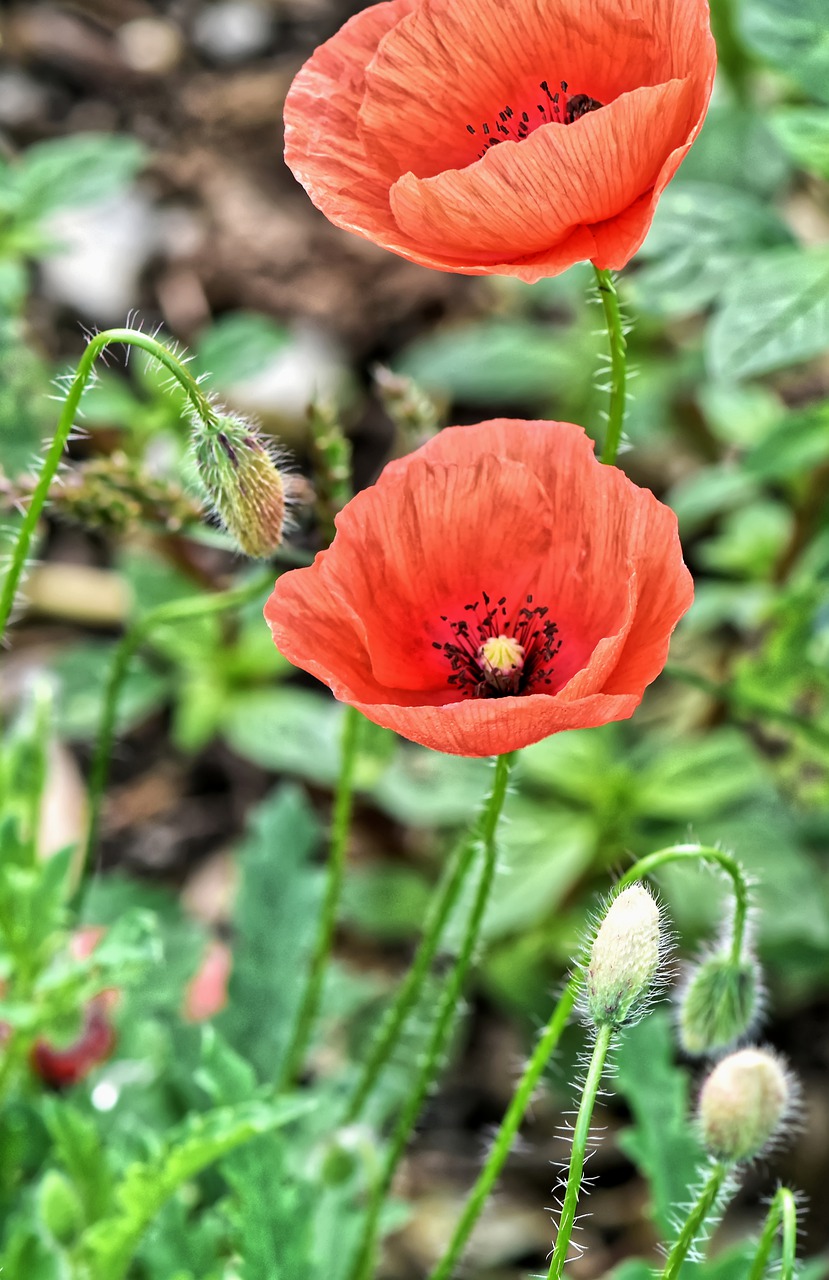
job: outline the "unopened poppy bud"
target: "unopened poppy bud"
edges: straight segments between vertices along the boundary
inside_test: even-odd
[[[659,908],[649,891],[643,885],[632,885],[615,897],[600,925],[591,949],[587,971],[586,998],[588,1015],[595,1025],[621,1026],[639,1014],[648,995],[659,964],[661,952]]]
[[[39,1186],[37,1199],[41,1219],[49,1232],[58,1244],[69,1245],[77,1239],[84,1225],[84,1216],[81,1201],[74,1187],[65,1175],[54,1169],[46,1172]]]
[[[266,558],[275,552],[282,541],[285,521],[285,485],[269,443],[251,424],[236,416],[222,416],[209,425],[196,419],[192,440],[193,455],[199,477],[224,526],[245,553],[253,558]]]
[[[780,1060],[768,1050],[747,1047],[724,1058],[714,1069],[704,1083],[699,1098],[698,1115],[702,1140],[709,1153],[717,1159],[731,1163],[754,1159],[763,1150],[779,1130],[791,1105],[792,1086],[786,1070]]]
[[[703,960],[692,972],[680,999],[679,1014],[679,1029],[682,1046],[688,1055],[701,1056],[723,1050],[748,1034],[756,1021],[762,996],[758,967],[751,956],[735,961],[729,953],[717,953]]]

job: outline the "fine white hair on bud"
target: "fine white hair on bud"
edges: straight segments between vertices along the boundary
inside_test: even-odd
[[[644,1012],[664,951],[659,906],[645,885],[635,884],[616,895],[600,923],[591,947],[586,969],[585,1001],[588,1018],[597,1026],[610,1025],[618,1028],[634,1020]]]
[[[684,1051],[691,1056],[703,1056],[722,1052],[750,1034],[756,1027],[762,1012],[764,995],[759,967],[751,952],[745,952],[736,960],[729,950],[715,952],[704,957],[690,971],[679,998],[678,1013],[679,1036]]]
[[[720,1061],[705,1080],[700,1093],[698,1107],[698,1123],[704,1146],[714,1158],[729,1163],[748,1161],[759,1155],[780,1132],[793,1109],[795,1094],[793,1082],[783,1062],[770,1050],[750,1047],[731,1054]]]
[[[267,558],[275,552],[282,542],[285,526],[286,504],[286,486],[273,445],[254,425],[238,415],[218,414],[209,422],[193,417],[192,451],[197,473],[222,523],[244,553],[254,558]]]

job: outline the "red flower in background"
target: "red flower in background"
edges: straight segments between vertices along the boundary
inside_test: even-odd
[[[600,268],[622,268],[644,241],[658,199],[700,129],[711,92],[716,60],[706,0],[389,0],[360,12],[315,52],[296,77],[285,104],[285,159],[316,205],[333,222],[425,266],[468,274],[510,274],[532,282],[587,258]]]
[[[322,679],[340,700],[353,704],[370,719],[430,748],[475,757],[512,751],[563,729],[594,726],[630,716],[665,663],[671,631],[693,600],[692,581],[683,563],[674,513],[616,469],[597,463],[590,439],[574,424],[498,420],[445,430],[415,453],[388,465],[375,486],[357,495],[337,518],[337,537],[309,568],[292,571],[279,578],[264,611],[278,648],[291,662]]]

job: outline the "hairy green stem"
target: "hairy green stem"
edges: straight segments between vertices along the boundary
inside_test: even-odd
[[[480,819],[461,839],[450,858],[447,875],[431,904],[420,945],[393,1003],[386,1012],[355,1087],[348,1101],[343,1119],[344,1124],[352,1123],[359,1117],[377,1082],[379,1075],[394,1051],[406,1022],[417,1003],[430,970],[444,931],[474,861],[481,835],[481,826],[492,799],[491,794]]]
[[[661,1275],[661,1280],[678,1280],[683,1265],[689,1252],[717,1210],[719,1203],[727,1185],[730,1169],[728,1164],[718,1161],[712,1165],[708,1177],[704,1183],[675,1243],[670,1252]]]
[[[546,1026],[540,1036],[492,1144],[486,1161],[471,1191],[446,1251],[431,1274],[428,1280],[449,1280],[462,1255],[474,1227],[509,1155],[513,1143],[546,1066],[559,1041],[572,1013],[582,981],[581,972],[570,978]]]
[[[489,1152],[487,1159],[471,1191],[446,1251],[431,1274],[428,1280],[450,1280],[485,1204],[502,1170],[544,1069],[556,1047],[575,1005],[583,977],[578,971],[569,980],[530,1058]],[[748,886],[740,864],[728,854],[715,848],[688,844],[671,846],[640,859],[622,878],[620,889],[640,879],[669,862],[696,860],[712,861],[728,874],[732,881],[734,894],[734,916],[732,940],[732,957],[736,964],[742,954],[749,904]]]
[[[46,502],[73,426],[81,398],[92,374],[95,361],[108,346],[116,344],[139,347],[163,364],[182,386],[199,416],[207,422],[215,422],[215,412],[193,376],[182,362],[160,342],[137,330],[118,328],[102,332],[91,340],[84,351],[60,414],[54,436],[44,459],[10,558],[10,562],[0,593],[0,638],[4,632],[9,619],[37,524]]]
[[[353,804],[354,781],[362,717],[356,709],[350,706],[346,708],[343,725],[340,771],[335,795],[325,893],[309,971],[290,1046],[287,1052],[279,1088],[289,1088],[301,1070],[319,1006],[327,964],[332,950],[345,867]]]
[[[507,790],[512,755],[497,757],[493,784],[476,827],[476,844],[483,847],[483,860],[475,896],[468,918],[459,952],[442,992],[431,1034],[414,1084],[405,1102],[392,1136],[390,1147],[373,1190],[367,1213],[362,1240],[349,1280],[369,1280],[372,1271],[381,1214],[394,1174],[403,1155],[420,1111],[439,1070],[452,1028],[457,1018],[464,982],[476,949],[494,877],[496,862],[496,831]]]
[[[108,778],[119,700],[130,665],[137,651],[160,626],[223,612],[254,600],[273,585],[273,573],[270,569],[266,575],[259,575],[251,582],[224,592],[169,602],[156,607],[134,622],[118,643],[110,669],[104,696],[89,781],[89,819],[84,859],[81,874],[81,883],[93,857],[97,839],[102,801]]]
[[[594,268],[600,299],[602,303],[608,333],[610,352],[610,400],[607,417],[607,425],[603,448],[600,457],[602,463],[614,465],[621,441],[627,398],[627,376],[626,361],[627,345],[616,286],[611,271]]]
[[[776,1273],[780,1280],[795,1280],[797,1240],[797,1207],[795,1197],[790,1188],[780,1187],[771,1203],[750,1272],[746,1280],[765,1280],[773,1245],[779,1229],[782,1237],[782,1255],[779,1269]]]
[[[739,862],[731,855],[715,847],[690,844],[676,844],[655,852],[637,861],[620,880],[618,887],[620,891],[630,884],[651,874],[662,866],[673,862],[692,861],[700,860],[713,863],[728,875],[731,880],[734,898],[734,914],[732,923],[731,958],[734,964],[741,962],[750,905],[750,896],[748,882],[744,871]]]
[[[593,1113],[611,1041],[616,1028],[610,1024],[604,1024],[597,1029],[590,1063],[583,1087],[573,1137],[571,1156],[555,1244],[548,1273],[548,1280],[560,1280],[566,1261],[576,1214]]]

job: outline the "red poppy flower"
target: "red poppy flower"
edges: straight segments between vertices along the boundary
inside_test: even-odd
[[[704,0],[390,0],[362,11],[316,51],[296,77],[285,104],[286,161],[315,204],[335,223],[420,264],[466,274],[509,274],[533,282],[587,258],[600,268],[622,268],[644,241],[659,195],[676,171],[701,126],[711,92],[716,58]]]
[[[613,467],[600,465],[582,428],[568,423],[497,420],[470,427],[448,428],[410,456],[388,465],[375,486],[357,495],[338,516],[336,538],[311,566],[281,576],[264,610],[278,648],[290,661],[326,682],[338,699],[353,704],[370,719],[432,749],[477,757],[511,751],[564,729],[594,726],[630,716],[665,663],[671,631],[693,600],[692,581],[682,561],[675,514]]]

